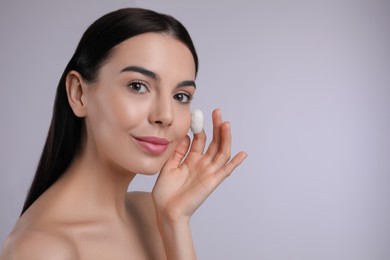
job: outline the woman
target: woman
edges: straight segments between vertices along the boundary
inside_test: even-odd
[[[189,223],[190,218],[194,212],[210,194],[246,157],[245,152],[240,152],[230,160],[230,131],[228,122],[223,122],[219,110],[213,111],[213,139],[205,151],[206,136],[204,131],[194,135],[192,145],[187,134],[191,122],[190,103],[196,88],[195,79],[198,68],[198,61],[195,49],[187,30],[174,18],[148,10],[128,8],[106,14],[90,26],[84,34],[58,85],[52,121],[44,149],[20,218],[5,243],[1,259],[196,259]],[[128,186],[136,174],[150,175],[160,173],[152,193],[127,192]]]

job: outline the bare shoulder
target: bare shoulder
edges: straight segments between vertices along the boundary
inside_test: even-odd
[[[77,250],[70,240],[63,236],[52,232],[29,230],[27,231],[14,231],[6,240],[0,258],[1,260],[12,259],[60,259],[58,260],[67,259],[78,259]]]

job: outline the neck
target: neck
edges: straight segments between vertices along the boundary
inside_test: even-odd
[[[57,204],[61,203],[64,209],[74,208],[79,216],[118,217],[122,219],[126,217],[126,201],[127,189],[135,174],[120,168],[116,167],[104,160],[100,160],[93,154],[84,152],[78,155],[69,168],[64,174],[57,184],[60,199]]]

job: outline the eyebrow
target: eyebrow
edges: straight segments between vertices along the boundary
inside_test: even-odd
[[[143,67],[137,66],[127,66],[120,71],[120,73],[127,72],[135,72],[139,73],[156,81],[160,81],[161,79],[158,74],[154,72]],[[195,81],[191,80],[184,80],[186,81],[182,81],[177,84],[176,87],[183,87],[192,86],[196,89],[196,85]]]

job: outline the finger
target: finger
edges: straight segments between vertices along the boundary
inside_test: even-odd
[[[215,109],[212,114],[213,130],[213,137],[211,142],[205,154],[207,157],[212,158],[213,158],[218,151],[219,147],[220,139],[220,128],[223,122],[222,120],[221,113],[220,109]]]
[[[237,154],[225,165],[215,174],[216,178],[218,178],[219,182],[221,182],[227,177],[231,175],[231,174],[235,169],[237,167],[247,158],[247,154],[244,152],[240,152]]]
[[[194,135],[190,150],[190,153],[198,153],[203,154],[203,153],[205,146],[206,140],[207,138],[204,130],[198,134],[194,134]]]
[[[229,160],[231,155],[231,138],[230,123],[228,122],[224,122],[221,126],[221,131],[220,144],[219,149],[213,161],[214,164],[222,166],[226,164]]]
[[[165,164],[164,167],[173,168],[177,168],[180,166],[181,162],[185,156],[189,148],[190,143],[190,139],[188,135],[183,138],[183,139],[179,144],[168,160]]]
[[[239,166],[245,159],[248,155],[244,152],[240,152],[231,160],[218,171],[214,174],[208,175],[207,176],[203,183],[197,187],[195,187],[199,190],[195,193],[200,194],[201,194],[202,190],[206,189],[209,194],[215,190],[227,177],[231,175],[235,168]]]

